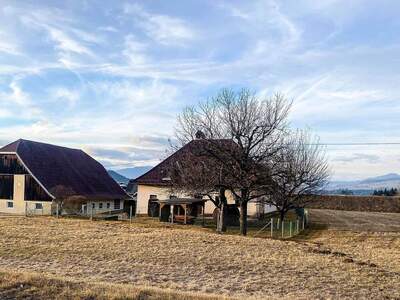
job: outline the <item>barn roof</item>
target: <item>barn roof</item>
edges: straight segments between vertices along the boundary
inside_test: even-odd
[[[194,152],[199,149],[206,149],[203,147],[209,147],[210,143],[219,145],[226,149],[238,149],[236,144],[231,140],[225,139],[214,140],[200,139],[196,139],[191,141],[175,152],[160,163],[141,176],[131,181],[133,183],[145,185],[166,186],[170,185],[170,181],[168,175],[168,170],[172,162],[181,160],[187,157],[185,154],[187,152]]]
[[[127,194],[120,187],[108,174],[102,165],[82,150],[68,148],[37,142],[20,139],[0,149],[0,153],[15,153],[34,178],[43,186],[52,197],[59,198],[70,196],[78,196],[94,200],[102,200],[121,199],[128,198]]]

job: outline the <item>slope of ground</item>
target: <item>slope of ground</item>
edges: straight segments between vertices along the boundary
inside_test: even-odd
[[[309,209],[309,218],[312,225],[322,226],[329,229],[342,230],[362,231],[383,232],[400,232],[400,214],[398,213],[363,212],[355,211],[329,210],[325,209]]]
[[[323,231],[298,241],[283,241],[214,234],[206,231],[175,228],[151,227],[119,222],[91,221],[68,219],[57,219],[49,217],[27,218],[1,217],[0,222],[0,267],[7,272],[42,272],[47,276],[66,277],[84,283],[95,283],[132,284],[138,286],[150,286],[194,293],[208,293],[247,298],[251,296],[259,298],[341,298],[345,297],[360,298],[385,298],[400,297],[400,276],[398,264],[393,264],[393,260],[400,261],[399,233],[391,233],[389,244],[393,247],[389,255],[379,255],[386,237],[361,238],[349,236],[342,240],[340,234],[336,235],[337,241],[326,244],[330,231]],[[369,250],[366,254],[360,250],[366,246]],[[359,247],[352,251],[352,245]]]

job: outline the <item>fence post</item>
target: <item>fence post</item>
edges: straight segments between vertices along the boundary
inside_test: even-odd
[[[292,237],[292,221],[290,221],[289,226],[289,236]]]
[[[93,205],[91,201],[90,203],[90,219],[92,222],[93,218]]]
[[[59,218],[59,205],[57,202],[56,209],[56,217]]]
[[[273,222],[273,218],[271,218],[271,239],[273,236],[273,229],[274,223]]]
[[[282,238],[284,238],[284,220],[282,220],[281,224],[282,234]]]
[[[302,221],[302,230],[306,229],[305,228],[305,219],[303,214]]]
[[[132,222],[132,204],[130,207],[130,222]]]

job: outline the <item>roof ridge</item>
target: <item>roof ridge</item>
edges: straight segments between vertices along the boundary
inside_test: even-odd
[[[192,140],[186,144],[176,151],[174,152],[170,155],[161,161],[160,162],[145,173],[138,177],[132,180],[136,181],[140,179],[146,175],[151,172],[157,167],[165,162],[172,157],[176,155],[179,153],[190,144],[197,140]]]
[[[23,139],[19,139],[17,140],[16,151],[14,152],[18,153],[18,149],[21,143],[21,142],[25,141]]]
[[[50,143],[46,142],[36,141],[24,139],[19,139],[15,142],[18,142],[18,146],[19,146],[21,142],[25,142],[29,143],[40,144],[54,147],[66,149],[71,150],[86,152],[81,149],[77,148],[73,148],[64,146],[57,145]]]

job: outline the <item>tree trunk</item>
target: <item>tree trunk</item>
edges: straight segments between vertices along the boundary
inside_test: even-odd
[[[247,234],[247,201],[241,201],[240,204],[240,234],[244,236],[248,235]]]
[[[225,201],[221,203],[221,228],[222,232],[226,232],[227,231],[227,227],[226,223],[227,219],[227,205],[226,201]]]
[[[218,210],[217,221],[217,225],[216,232],[218,233],[222,233],[222,220],[223,222],[221,215],[222,217],[221,210],[222,212],[222,208],[221,206]]]
[[[280,221],[282,222],[284,219],[286,212],[285,214],[285,209],[284,211],[283,209],[279,211],[280,215]]]
[[[220,204],[219,212],[217,220],[217,232],[219,233],[226,232],[227,228],[226,224],[227,214],[227,201],[225,195],[225,189],[221,188],[219,192]]]

